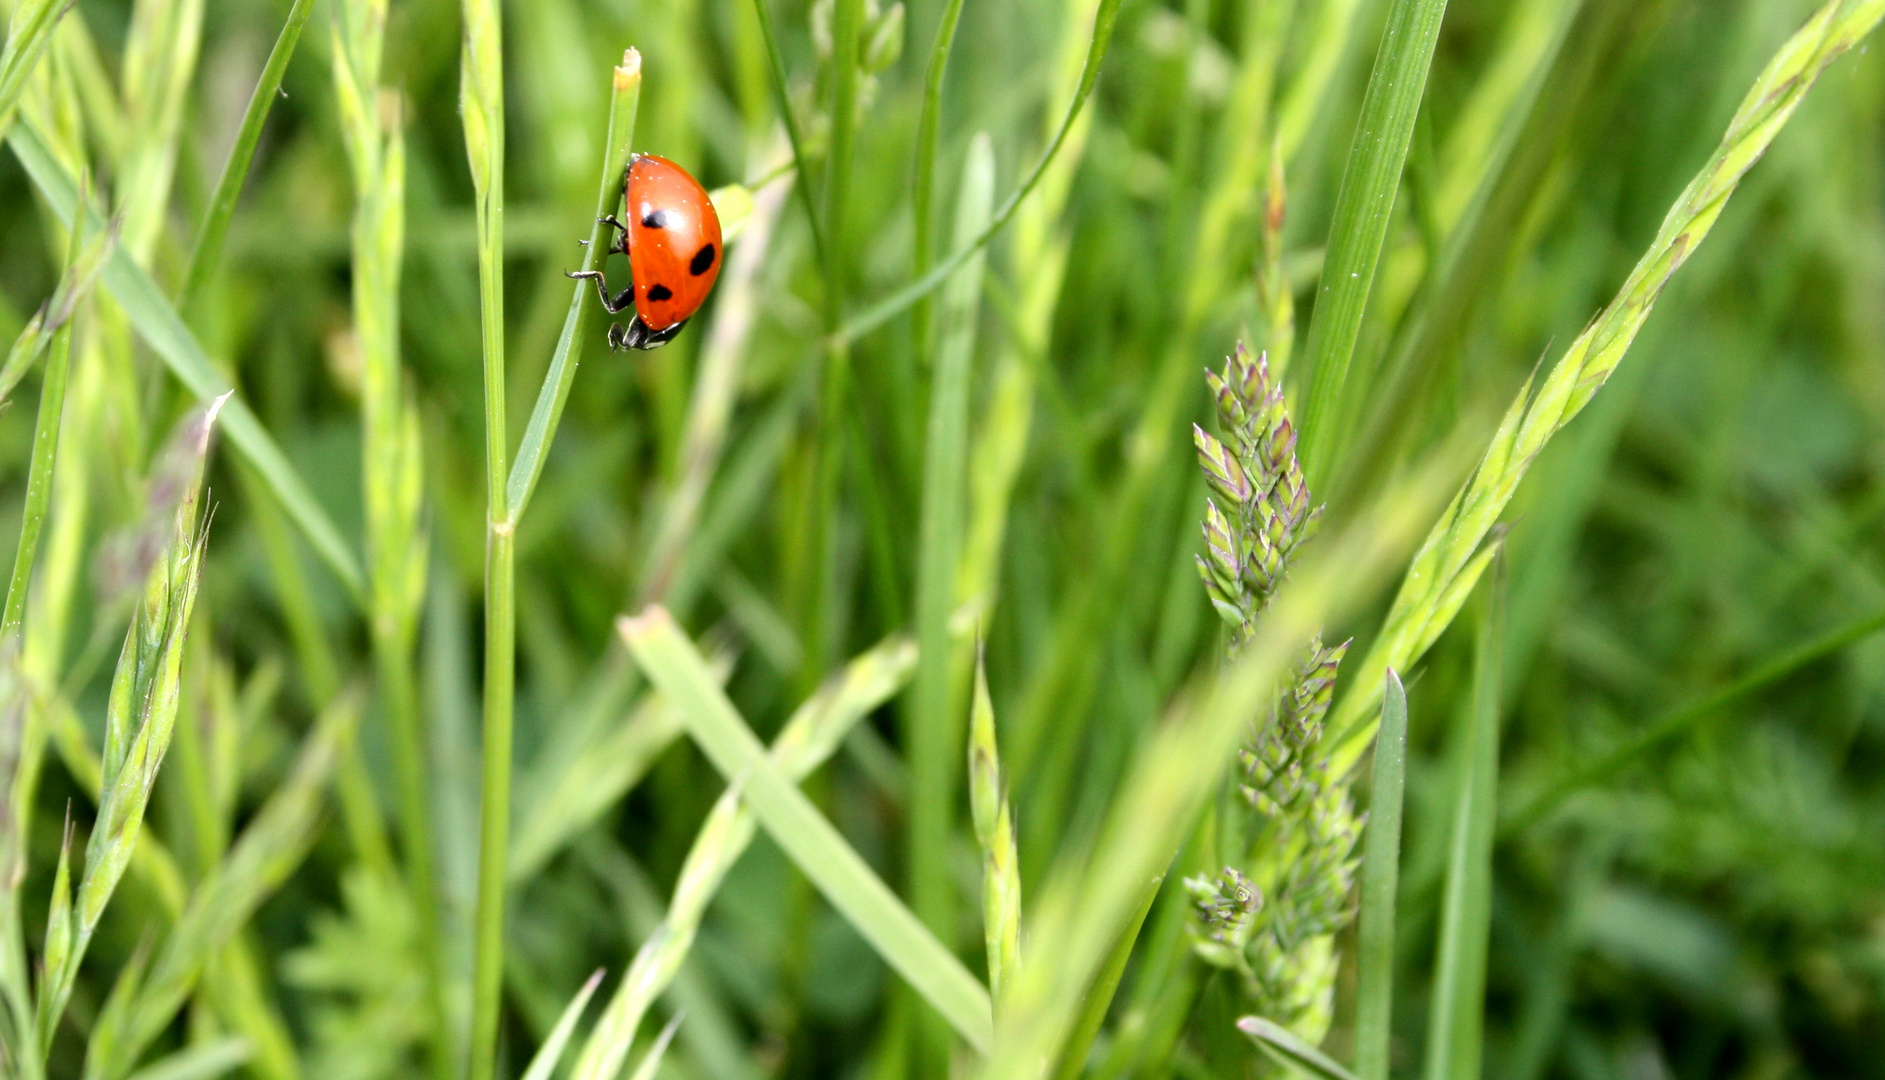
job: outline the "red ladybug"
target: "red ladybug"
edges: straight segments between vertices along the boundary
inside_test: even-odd
[[[717,279],[723,254],[720,221],[707,193],[691,175],[673,162],[655,155],[632,154],[625,182],[626,225],[612,216],[599,219],[622,232],[608,251],[628,254],[632,280],[630,286],[611,298],[602,270],[567,272],[568,277],[594,279],[603,307],[613,315],[633,304],[636,314],[627,327],[612,325],[608,337],[611,349],[651,349],[671,341],[704,302]]]

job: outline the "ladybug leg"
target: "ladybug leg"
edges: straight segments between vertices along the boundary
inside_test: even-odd
[[[650,350],[665,344],[678,335],[688,320],[684,319],[660,330],[652,330],[637,315],[618,337],[622,347],[644,350]],[[611,330],[611,340],[612,346],[618,340],[616,328]]]
[[[609,225],[618,233],[611,242],[608,252],[627,254],[628,228],[617,218],[611,214],[597,218],[598,222]]]
[[[633,297],[633,284],[612,298],[608,291],[604,274],[600,271],[565,271],[566,276],[573,279],[588,279],[594,281],[602,306],[611,314],[618,313],[631,305]]]

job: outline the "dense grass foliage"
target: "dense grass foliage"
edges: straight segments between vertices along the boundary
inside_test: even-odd
[[[1521,1079],[1885,1076],[1885,156],[1885,58],[1863,46],[1880,0],[295,0],[0,0],[12,21],[0,65],[0,444],[0,539],[20,536],[0,645],[0,1077],[583,1077],[1181,1077],[1307,1074]],[[626,149],[671,157],[713,190],[729,235],[716,293],[672,345],[610,354],[607,316],[565,275],[595,255]],[[1256,579],[1198,561],[1274,541]]]

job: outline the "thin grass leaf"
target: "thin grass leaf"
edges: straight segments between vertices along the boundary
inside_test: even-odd
[[[200,1043],[178,1051],[132,1074],[128,1080],[213,1080],[247,1064],[253,1058],[253,1050],[248,1041],[241,1037],[231,1036]]]
[[[1088,53],[1077,90],[1066,114],[1035,167],[992,215],[986,228],[966,245],[958,246],[951,254],[918,279],[846,320],[832,336],[838,342],[852,341],[880,326],[941,285],[1006,226],[1023,200],[1035,189],[1065,142],[1093,88],[1112,35],[1120,0],[1100,0]]]
[[[765,756],[764,749],[712,679],[706,664],[663,607],[653,606],[634,618],[620,618],[617,627],[649,679],[682,709],[691,735],[728,782],[741,784],[743,797],[760,823],[827,898],[895,969],[979,1051],[986,1053],[991,1043],[991,1006],[986,990],[912,915],[796,787]]]
[[[1782,46],[1754,82],[1716,150],[1671,207],[1656,236],[1612,301],[1570,346],[1533,397],[1530,380],[1516,395],[1478,468],[1417,552],[1380,632],[1356,671],[1356,680],[1338,704],[1328,727],[1339,764],[1352,767],[1374,730],[1380,683],[1387,669],[1409,670],[1452,617],[1444,607],[1468,590],[1462,586],[1485,565],[1481,546],[1531,465],[1553,435],[1579,413],[1621,361],[1669,280],[1708,234],[1745,173],[1760,159],[1827,66],[1869,34],[1885,16],[1885,0],[1829,0]]]
[[[1504,623],[1502,576],[1496,567],[1488,585],[1483,616],[1477,629],[1472,697],[1463,732],[1464,742],[1457,760],[1452,802],[1453,813],[1433,979],[1424,1075],[1429,1080],[1453,1080],[1480,1075],[1487,954],[1492,892],[1492,849],[1495,829]]]
[[[575,281],[571,302],[523,437],[510,470],[505,495],[512,524],[520,520],[536,486],[575,377],[581,352],[578,335],[591,291],[588,281]],[[623,196],[623,182],[638,115],[641,84],[641,58],[637,49],[625,49],[621,63],[612,70],[611,95],[595,215],[598,219],[611,213]],[[593,222],[583,256],[582,271],[596,270],[606,258],[611,231],[599,221]]]
[[[12,9],[4,50],[0,52],[0,136],[7,135],[28,79],[47,50],[58,22],[76,4],[76,0],[23,0]]]
[[[964,4],[963,0],[948,0],[940,18],[925,73],[923,96],[916,137],[915,171],[912,181],[912,207],[914,230],[912,245],[913,272],[919,276],[927,271],[933,258],[935,227],[935,194],[938,150],[941,134],[941,97],[949,58]],[[912,308],[913,337],[919,350],[924,350],[929,339],[929,304],[925,299]]]
[[[1779,682],[1798,671],[1885,630],[1885,610],[1871,612],[1770,659],[1724,687],[1699,700],[1670,711],[1653,720],[1609,750],[1577,765],[1512,812],[1501,816],[1499,836],[1514,836],[1540,821],[1577,792],[1604,783],[1651,751],[1683,737],[1711,719],[1720,717],[1727,707]]]
[[[1252,1039],[1265,1053],[1287,1068],[1297,1069],[1321,1080],[1358,1080],[1357,1076],[1283,1026],[1258,1016],[1246,1016],[1237,1020],[1237,1027]]]
[[[231,444],[246,458],[356,603],[364,596],[361,567],[334,524],[250,408],[238,396],[228,399],[221,422]],[[147,274],[121,246],[107,256],[101,279],[142,337],[200,402],[209,402],[231,391],[182,319]],[[30,121],[22,120],[9,134],[7,139],[35,185],[62,223],[72,228],[78,208],[78,188]],[[102,226],[94,208],[84,209],[90,229]]]
[[[60,331],[66,329],[76,308],[90,293],[106,257],[117,241],[115,227],[95,233],[80,247],[79,242],[82,232],[71,237],[73,250],[68,253],[66,269],[52,295],[28,321],[0,367],[0,401],[6,400],[36,360],[53,346]]]
[[[599,968],[585,982],[567,1006],[537,1052],[532,1058],[523,1075],[522,1080],[550,1080],[586,1007],[602,980],[604,972]]]
[[[945,290],[941,303],[942,332],[936,349],[927,432],[917,559],[916,612],[919,658],[906,735],[910,770],[909,876],[912,907],[932,930],[953,926],[955,883],[947,862],[932,855],[946,848],[954,825],[963,724],[954,703],[959,685],[950,628],[964,528],[970,393],[982,281],[982,259],[968,261]],[[994,195],[995,165],[992,141],[983,133],[971,141],[958,196],[955,235],[959,244],[975,236],[986,224]]]
[[[1097,1040],[1148,916],[1159,894],[1164,880],[1162,876],[1148,883],[1138,910],[1130,920],[1096,975],[1082,1002],[1054,1074],[1055,1080],[1079,1080],[1085,1074],[1088,1059]]]
[[[38,337],[51,352],[41,387],[16,555],[0,621],[0,642],[13,642],[8,648],[17,647],[39,541],[51,500],[54,469],[62,427],[69,370],[72,311],[88,292],[106,253],[115,245],[115,231],[108,229],[80,248],[81,230],[71,232],[69,265],[54,295],[29,326],[28,333]],[[6,371],[0,371],[0,401],[4,400],[14,383],[24,372],[24,366],[14,368],[15,356],[9,356]]]
[[[1355,1035],[1355,1071],[1360,1080],[1387,1080],[1389,1070],[1395,927],[1406,758],[1407,698],[1397,674],[1390,670],[1386,676],[1382,724],[1375,743],[1372,784],[1360,888]]]
[[[800,179],[797,185],[800,199],[804,207],[813,244],[815,264],[821,268],[827,265],[825,231],[813,193],[813,175],[808,171],[807,144],[792,102],[787,75],[767,0],[753,0],[753,8],[767,55],[768,71],[777,108],[786,131],[792,154],[793,167]]]
[[[637,1067],[629,1080],[654,1080],[667,1050],[685,1015],[677,1012],[664,1027]]]
[[[1336,199],[1322,275],[1306,341],[1307,387],[1300,416],[1303,463],[1313,485],[1325,484],[1334,471],[1335,442],[1348,418],[1350,403],[1365,397],[1367,379],[1348,384],[1349,368],[1388,229],[1446,6],[1446,0],[1394,0],[1362,105],[1355,136]]]
[[[249,100],[241,124],[190,251],[176,305],[183,313],[192,311],[220,261],[227,234],[267,118],[278,95],[289,62],[295,50],[301,32],[313,8],[315,0],[294,0]]]

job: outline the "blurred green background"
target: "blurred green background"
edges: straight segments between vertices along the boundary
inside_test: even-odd
[[[517,541],[518,818],[589,795],[515,882],[507,931],[504,1030],[513,1075],[591,969],[619,972],[654,920],[722,780],[686,740],[659,744],[642,777],[604,776],[643,750],[610,739],[638,706],[612,619],[656,595],[733,662],[728,691],[763,738],[842,660],[914,624],[930,354],[904,315],[852,343],[841,416],[820,409],[826,305],[855,311],[911,277],[913,164],[926,59],[944,3],[914,0],[886,32],[861,93],[854,162],[822,267],[789,176],[766,187],[712,302],[676,342],[654,353],[608,354],[592,312],[566,418]],[[1380,0],[1125,0],[1088,117],[989,256],[976,302],[932,309],[935,331],[972,349],[968,540],[958,596],[982,631],[1028,884],[1070,839],[1090,834],[1167,699],[1222,654],[1222,634],[1192,568],[1204,498],[1186,426],[1210,415],[1200,371],[1241,339],[1278,351],[1260,234],[1273,144],[1287,183],[1279,265],[1306,328],[1333,204],[1387,4]],[[1824,632],[1885,607],[1885,68],[1875,48],[1834,65],[1679,276],[1604,393],[1547,450],[1510,510],[1501,796],[1519,804],[1645,726]],[[1497,844],[1486,1018],[1487,1077],[1885,1077],[1885,645],[1867,637],[1719,710]],[[1314,496],[1340,518],[1460,426],[1482,434],[1538,361],[1552,361],[1615,290],[1767,58],[1813,9],[1805,0],[1452,0],[1446,17],[1354,365],[1374,382]],[[415,659],[449,972],[468,972],[476,854],[483,503],[476,239],[458,103],[459,7],[446,0],[391,0],[381,82],[408,153],[398,344],[421,428],[425,591]],[[676,159],[709,187],[765,181],[787,157],[758,24],[748,0],[519,0],[506,6],[507,287],[512,439],[545,372],[588,228],[613,64],[637,46],[645,78],[635,149]],[[363,531],[359,347],[350,306],[353,189],[335,101],[331,0],[321,0],[288,69],[217,272],[186,316],[350,541]],[[257,0],[82,0],[63,25],[22,114],[57,127],[116,205],[154,199],[139,259],[171,291],[287,4]],[[762,835],[710,908],[686,971],[659,1011],[688,1010],[666,1070],[688,1077],[889,1075],[908,1019],[894,976]],[[235,726],[235,822],[279,784],[302,734],[339,685],[374,680],[367,624],[254,479],[225,448],[209,473],[215,515],[184,685],[184,722]],[[410,898],[367,875],[338,813],[245,931],[261,986],[311,1078],[394,1076],[416,1068],[429,1030]],[[999,199],[1035,160],[1064,107],[1093,19],[1084,0],[967,0],[943,96],[934,251],[953,247],[956,193],[973,137],[990,136]],[[77,320],[72,365],[102,372],[70,405],[53,521],[77,515],[84,563],[140,513],[149,459],[189,400],[99,291]],[[1407,837],[1401,882],[1395,1070],[1418,1068],[1457,730],[1470,696],[1471,634],[1453,632],[1412,673]],[[1125,977],[1111,1031],[1169,1023],[1146,1038],[1104,1036],[1089,1076],[1224,1076],[1229,1012],[1181,941],[1149,939]],[[908,882],[907,692],[878,710],[807,790],[889,883]],[[11,339],[56,282],[66,242],[11,153],[0,159],[0,338]],[[68,1076],[116,974],[158,918],[135,871],[100,926],[52,1060]],[[96,733],[125,609],[78,573],[57,676]],[[826,146],[831,7],[783,0],[771,12],[811,152]],[[55,764],[41,782],[23,903],[36,948],[66,805],[88,821],[89,797]],[[958,776],[948,850],[924,852],[957,895],[951,947],[978,957],[977,862]],[[0,534],[16,528],[32,434],[36,372],[0,416]],[[200,835],[168,765],[150,820],[186,865]],[[386,726],[370,697],[358,757],[382,807],[397,803]],[[222,1022],[206,988],[162,1040],[179,1046]],[[1160,948],[1202,988],[1163,1017]],[[689,449],[705,395],[727,409],[724,448]],[[1352,987],[1345,967],[1329,1046],[1343,1047]],[[153,104],[150,65],[168,65],[174,116]],[[1369,641],[1384,605],[1324,636]],[[174,172],[136,161],[173,144]]]

